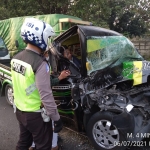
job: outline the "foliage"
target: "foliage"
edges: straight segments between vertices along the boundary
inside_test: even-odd
[[[85,0],[87,1],[83,0],[74,0],[74,6],[73,4],[70,10],[70,14],[73,15],[77,16],[83,19],[83,20],[87,20],[93,22],[94,25],[97,25],[103,27],[108,28],[108,25],[106,17],[107,19],[109,12],[110,9],[104,4],[106,4],[106,0]]]
[[[146,1],[148,5],[148,7],[143,6],[141,5],[139,0],[130,1],[120,0],[119,1],[115,0],[113,1],[109,1],[109,4],[112,8],[110,16],[108,20],[110,30],[111,29],[117,31],[124,34],[124,33],[128,33],[128,34],[130,37],[135,36],[140,36],[145,33],[147,32],[148,28],[148,23],[147,23],[149,18],[149,14],[147,14],[148,8],[149,10],[149,5],[148,0]],[[145,15],[146,14],[148,15]]]
[[[140,36],[147,32],[150,27],[150,0],[95,0],[54,0],[12,0],[0,0],[1,4],[0,9],[0,19],[7,19],[5,18],[24,16],[29,16],[41,14],[52,14],[56,13],[65,14],[76,16],[88,21],[93,22],[94,25],[100,26],[105,28],[109,28],[113,30],[117,31],[123,34],[131,36]]]

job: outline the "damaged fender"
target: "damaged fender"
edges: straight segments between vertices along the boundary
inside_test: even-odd
[[[134,116],[131,114],[125,111],[120,114],[113,116],[112,120],[112,124],[114,124],[119,130],[125,134],[126,133],[132,133],[134,130],[135,125]]]

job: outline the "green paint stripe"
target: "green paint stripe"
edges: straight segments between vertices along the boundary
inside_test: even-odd
[[[67,95],[71,93],[72,92],[67,93],[59,92],[54,92],[52,93],[59,94],[67,94]]]
[[[60,113],[69,114],[73,114],[74,116],[74,112],[72,111],[65,111],[58,109],[59,114]]]
[[[129,79],[133,79],[133,69],[134,65],[133,67],[133,62],[123,62],[123,72],[122,72],[124,77],[128,78]]]
[[[7,79],[3,81],[2,85],[6,84],[4,83],[12,85],[12,81],[11,81],[8,79]]]
[[[53,92],[53,95],[57,96],[58,94],[58,96],[62,95],[66,96],[69,95],[67,96],[71,95],[71,94],[70,90],[69,92]]]
[[[53,96],[71,96],[71,93],[70,95],[60,94],[53,94]]]
[[[64,92],[60,91],[53,91],[56,93],[71,93],[71,91],[65,91],[67,92],[62,91]]]
[[[63,96],[67,97],[70,97],[72,95],[55,95],[53,94],[54,97],[65,97]]]
[[[11,75],[11,71],[5,70],[7,69],[0,68],[0,71],[6,74]]]

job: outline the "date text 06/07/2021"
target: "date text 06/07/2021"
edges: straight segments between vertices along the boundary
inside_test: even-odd
[[[150,146],[150,141],[148,142],[141,140],[143,141],[140,141],[135,139],[141,138],[139,139],[150,138],[150,133],[136,133],[134,136],[133,133],[127,133],[127,139],[129,139],[129,141],[116,141],[114,142],[114,146],[140,146],[138,147],[146,146]],[[131,138],[132,140],[130,140]],[[134,138],[135,140],[133,140]]]
[[[122,146],[120,147],[125,146],[129,147],[127,146],[133,146],[144,147],[149,145],[150,147],[150,142],[147,143],[146,141],[114,141],[114,146]]]

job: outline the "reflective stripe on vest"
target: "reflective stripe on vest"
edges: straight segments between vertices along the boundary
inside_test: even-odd
[[[11,68],[12,80],[14,92],[14,102],[17,108],[22,111],[33,112],[34,112],[40,109],[41,103],[40,95],[36,87],[35,82],[35,76],[31,65],[27,63],[17,59],[12,59],[11,64]]]
[[[29,86],[29,87],[25,89],[26,93],[27,96],[31,94],[32,92],[36,90],[36,86],[34,82],[33,84]]]

